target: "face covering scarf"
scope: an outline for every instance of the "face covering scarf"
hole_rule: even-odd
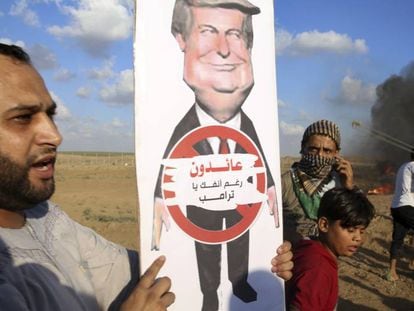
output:
[[[317,212],[319,207],[320,199],[319,191],[323,188],[324,185],[328,183],[331,179],[330,173],[335,163],[335,158],[329,158],[316,155],[306,154],[308,155],[303,155],[301,160],[293,165],[292,170],[292,178],[295,192],[308,217],[312,219],[317,219]]]
[[[331,171],[334,164],[335,164],[336,160],[335,158],[331,158],[325,157],[318,155],[307,154],[303,156],[298,164],[298,168],[307,175],[312,178],[322,179],[328,176]]]

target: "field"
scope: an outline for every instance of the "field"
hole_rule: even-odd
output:
[[[82,224],[92,228],[108,239],[133,249],[138,249],[139,242],[138,199],[136,185],[135,168],[133,163],[134,155],[122,154],[101,154],[95,153],[81,154],[65,153],[60,155],[57,165],[56,181],[57,190],[52,200],[58,204],[73,218]],[[408,270],[408,258],[414,255],[414,250],[408,236],[403,251],[403,257],[400,261],[399,268],[400,280],[396,282],[390,282],[383,279],[388,263],[388,250],[391,238],[392,222],[389,211],[392,195],[370,195],[369,198],[375,206],[377,215],[368,229],[366,241],[358,253],[352,258],[340,259],[340,300],[337,310],[414,310],[414,271]],[[380,185],[381,175],[376,166],[363,159],[353,159],[355,179],[358,185],[366,191]],[[294,159],[290,158],[282,158],[282,171],[286,170]]]
[[[95,230],[108,239],[132,249],[138,249],[139,242],[138,223],[138,197],[137,193],[134,160],[133,155],[117,154],[67,154],[63,153],[59,157],[56,170],[56,192],[51,200],[60,205],[70,216],[82,224]]]

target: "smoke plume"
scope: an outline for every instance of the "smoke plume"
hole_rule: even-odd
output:
[[[409,144],[414,146],[414,62],[412,62],[402,70],[400,75],[393,75],[377,87],[376,91],[377,95],[377,100],[371,110],[371,115],[372,119],[371,126],[372,130],[378,130]],[[386,142],[373,138],[370,145],[373,146],[375,154],[382,159],[398,165],[409,160],[410,156],[409,151],[404,150]]]

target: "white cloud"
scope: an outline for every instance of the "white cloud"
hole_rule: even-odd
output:
[[[68,108],[67,107],[64,103],[62,99],[57,96],[56,94],[51,91],[50,93],[52,98],[55,102],[57,106],[57,111],[56,118],[57,120],[66,121],[71,119],[72,115]]]
[[[311,113],[312,113],[312,111],[300,109],[298,112],[298,119],[304,121],[309,121],[313,119],[314,118]]]
[[[92,117],[79,117],[75,118],[72,118],[71,122],[66,122],[59,124],[59,128],[63,136],[63,140],[62,149],[70,151],[128,151],[130,152],[134,150],[133,128],[131,123],[117,118],[106,122],[100,121]]]
[[[20,47],[24,49],[25,49],[25,44],[24,42],[19,40],[17,41],[13,41],[12,39],[3,37],[1,39],[0,37],[0,42],[6,44],[11,45],[15,45]]]
[[[97,56],[105,56],[107,48],[114,42],[127,39],[132,34],[133,24],[133,18],[132,5],[130,1],[127,2],[119,0],[80,0],[77,7],[67,6],[63,6],[63,13],[68,15],[71,20],[69,24],[65,26],[61,26],[55,25],[48,28],[48,32],[57,37],[62,38],[74,38],[83,49],[92,55]]]
[[[283,135],[302,135],[304,131],[305,130],[303,126],[296,124],[290,124],[283,121],[280,121],[279,123],[279,127]]]
[[[58,72],[56,72],[54,76],[54,80],[59,81],[68,81],[76,77],[76,74],[65,68],[61,68]]]
[[[133,81],[133,71],[130,69],[121,71],[114,84],[105,86],[100,90],[99,94],[99,98],[103,101],[111,105],[115,106],[129,104],[133,103],[134,88]]]
[[[111,127],[112,126],[116,128],[120,128],[125,127],[125,123],[123,122],[118,118],[114,118],[111,123]]]
[[[279,29],[281,30],[277,30],[276,35],[276,48],[277,54],[282,54],[287,50],[288,50],[294,40],[293,35],[291,34],[287,31],[283,29]]]
[[[36,68],[40,70],[43,69],[50,69],[55,68],[59,65],[58,64],[55,54],[52,53],[47,47],[40,44],[35,44],[35,45],[31,47],[29,53],[31,57],[32,61]]]
[[[121,4],[126,6],[127,7],[129,11],[133,11],[135,8],[135,4],[136,0],[124,0],[119,2],[121,3]]]
[[[28,6],[28,4],[26,0],[20,0],[18,1],[17,1],[12,5],[9,13],[13,16],[17,16],[22,17],[24,23],[30,26],[40,26],[40,23],[39,18],[35,11],[31,10]]]
[[[362,80],[356,79],[349,75],[346,75],[342,80],[340,90],[338,96],[328,100],[341,104],[366,105],[371,105],[375,103],[376,97],[376,86],[372,84],[368,84],[363,82]]]
[[[276,48],[279,55],[285,54],[290,55],[302,55],[306,56],[324,52],[339,54],[349,54],[353,53],[360,54],[368,53],[368,48],[364,39],[356,39],[354,40],[346,34],[340,34],[333,31],[321,32],[315,30],[307,32],[303,32],[296,35],[292,35],[287,31],[283,29],[276,32]]]
[[[90,97],[92,90],[90,88],[86,87],[82,87],[78,88],[78,89],[76,93],[77,96],[81,98],[86,99]]]
[[[277,100],[278,106],[280,108],[284,108],[288,106],[288,105],[287,103],[280,99]]]
[[[102,68],[94,68],[88,71],[88,78],[92,79],[93,80],[104,80],[109,78],[113,76],[114,75],[114,71],[113,73],[112,68],[114,64],[113,60],[106,60]]]

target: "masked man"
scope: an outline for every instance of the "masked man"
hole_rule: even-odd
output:
[[[339,155],[341,141],[339,127],[334,123],[327,120],[320,120],[308,126],[303,135],[301,146],[301,158],[299,162],[295,162],[289,171],[282,174],[282,190],[284,233],[284,237],[294,244],[302,238],[316,234],[316,226],[317,214],[321,197],[327,191],[335,187],[343,187],[350,189],[354,188],[352,167],[350,163]]]
[[[166,276],[156,280],[158,272],[166,259],[162,257],[158,258],[139,280],[138,253],[106,240],[90,229],[80,225],[71,219],[57,206],[48,200],[53,195],[55,187],[54,178],[57,149],[62,139],[54,121],[54,117],[57,107],[45,85],[43,80],[31,63],[29,55],[19,47],[0,43],[0,309],[6,310],[62,311],[67,310],[89,311],[94,310],[145,310],[165,310],[176,298],[170,290],[171,282]]]

